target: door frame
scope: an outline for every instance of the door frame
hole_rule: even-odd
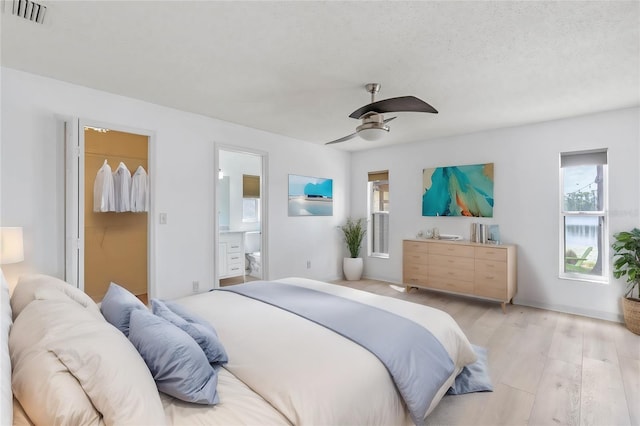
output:
[[[268,197],[267,193],[268,183],[268,152],[235,145],[231,145],[220,143],[215,143],[214,154],[214,195],[213,199],[214,205],[213,215],[214,223],[213,256],[214,254],[213,266],[214,288],[220,288],[220,281],[218,264],[219,256],[219,250],[220,228],[218,210],[218,201],[219,181],[217,172],[220,168],[220,151],[225,151],[258,156],[261,158],[261,169],[260,190],[261,198],[260,202],[261,206],[260,218],[261,240],[261,264],[262,280],[269,280],[268,269],[269,259],[268,246]]]
[[[155,276],[156,266],[156,226],[155,219],[156,204],[155,200],[156,188],[155,179],[151,178],[155,172],[157,163],[156,158],[156,136],[154,131],[90,119],[75,117],[66,117],[62,119],[65,127],[65,238],[65,280],[84,292],[84,224],[85,186],[84,182],[85,174],[84,155],[85,157],[84,127],[95,127],[139,135],[148,137],[148,148],[147,157],[149,181],[149,210],[147,220],[147,291],[149,299],[156,297],[157,289]]]

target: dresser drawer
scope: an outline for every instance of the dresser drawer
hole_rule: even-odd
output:
[[[478,259],[482,259],[498,261],[505,262],[507,261],[507,250],[499,248],[489,247],[475,247],[475,257]]]
[[[507,263],[505,262],[484,260],[475,260],[475,266],[476,278],[479,279],[485,278],[488,279],[494,279],[497,277],[502,277],[506,282],[507,270]]]
[[[402,270],[402,282],[405,284],[411,285],[411,284],[423,286],[428,286],[427,277],[427,273],[425,267],[417,266],[408,266],[404,265],[406,266]]]
[[[429,249],[429,253],[450,256],[463,257],[474,258],[474,247],[470,246],[460,245],[456,244],[436,243],[431,243]]]
[[[500,262],[485,260],[476,260],[475,281],[475,294],[482,296],[505,300],[507,296],[507,266],[506,262]]]
[[[403,259],[403,263],[424,264],[424,265],[428,264],[428,254],[423,252],[409,252],[404,254]]]
[[[227,271],[229,276],[235,276],[242,275],[244,274],[244,270],[243,265],[239,264],[234,264],[236,265],[228,265]]]
[[[434,254],[429,254],[429,266],[435,266],[444,267],[452,269],[470,270],[474,270],[474,258],[463,257],[449,256]]]
[[[473,269],[453,269],[447,266],[431,265],[429,268],[428,277],[430,281],[437,278],[442,278],[454,280],[473,281],[474,279],[474,273]]]
[[[501,300],[505,300],[507,296],[507,289],[505,281],[501,283],[494,280],[480,279],[476,279],[474,289],[474,294],[485,297],[493,298]]]
[[[227,251],[229,253],[237,253],[241,252],[242,248],[242,244],[239,242],[230,242],[226,244],[228,244]]]
[[[413,263],[409,263],[405,261],[403,264],[403,276],[407,276],[411,275],[422,276],[426,279],[428,272],[428,266],[425,264]]]
[[[428,286],[432,288],[437,289],[460,293],[472,294],[474,289],[474,285],[473,281],[469,281],[457,279],[453,279],[445,277],[430,277],[429,284]]]
[[[229,253],[227,256],[227,262],[229,266],[243,263],[243,258],[242,253],[236,252],[238,253]]]
[[[405,256],[410,253],[428,253],[429,249],[429,244],[425,242],[411,241],[403,241],[403,250]]]

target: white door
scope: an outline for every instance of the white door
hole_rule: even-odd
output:
[[[84,132],[80,130],[80,122],[78,118],[64,120],[65,138],[65,232],[66,237],[65,248],[65,280],[84,291],[83,279],[84,275],[84,252],[81,245],[84,240],[84,216],[81,208],[84,204]]]

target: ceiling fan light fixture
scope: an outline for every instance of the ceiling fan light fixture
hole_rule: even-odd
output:
[[[365,123],[357,127],[356,131],[358,136],[365,140],[370,141],[380,140],[391,129],[387,125],[379,123]]]

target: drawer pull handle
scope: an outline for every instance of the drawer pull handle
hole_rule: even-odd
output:
[[[492,275],[488,275],[484,277],[487,279],[492,279],[496,278]]]

